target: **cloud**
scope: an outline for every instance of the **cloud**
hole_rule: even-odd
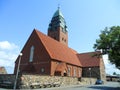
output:
[[[1,42],[0,43],[0,49],[3,50],[13,50],[19,47],[13,43],[11,43],[7,41],[3,41]]]
[[[114,71],[115,72],[118,74],[120,74],[120,70],[116,68],[114,64],[111,64],[108,58],[108,55],[103,55],[104,62],[105,66],[106,73],[109,74],[113,75]]]
[[[8,73],[13,73],[14,69],[14,63],[18,55],[19,51],[19,47],[13,43],[6,41],[0,41],[0,66],[4,66],[6,69]]]

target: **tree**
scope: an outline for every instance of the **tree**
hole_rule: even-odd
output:
[[[108,54],[109,58],[109,59],[111,63],[116,65],[116,67],[120,69],[120,26],[113,26],[109,28],[107,27],[102,31],[101,32],[100,36],[99,34],[99,39],[96,39],[96,43],[94,45],[94,49],[97,50],[102,50],[102,54]]]

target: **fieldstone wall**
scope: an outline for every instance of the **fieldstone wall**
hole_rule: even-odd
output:
[[[57,84],[55,83],[60,84],[60,86],[75,85],[86,85],[95,84],[95,81],[98,79],[94,78],[82,78],[80,79],[79,77],[79,79],[75,77],[68,77],[54,76],[48,76],[34,75],[22,75],[21,79],[23,80],[21,80],[22,82],[21,81],[22,85],[24,85],[26,87],[30,87],[30,85],[38,83],[41,84]]]
[[[81,81],[81,85],[91,85],[95,84],[95,83],[97,79],[98,78],[82,78]]]
[[[48,76],[34,75],[22,75],[21,80],[22,78],[21,82],[22,80],[22,84],[29,87],[30,85],[35,83],[46,84],[50,84],[48,83],[52,84],[56,83],[62,85],[60,86],[73,85],[79,84],[78,78],[72,77],[68,77],[54,76]]]
[[[35,75],[24,75],[26,74],[19,76],[18,79],[18,83],[17,83],[20,88],[24,88],[28,89],[27,88],[29,89],[31,86],[32,84],[33,86],[39,84],[39,85],[43,85],[46,84],[44,85],[48,84],[46,85],[53,84],[57,84],[61,86],[77,85],[86,85],[95,84],[96,79],[94,78],[83,78],[69,77],[55,76],[49,76]],[[0,82],[3,81],[8,81],[13,83],[14,84],[15,79],[15,75],[13,74],[1,74],[0,77]]]

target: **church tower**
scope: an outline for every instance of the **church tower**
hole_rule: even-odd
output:
[[[49,36],[58,41],[66,45],[68,45],[68,33],[66,23],[64,18],[61,12],[59,6],[58,9],[54,14],[48,28],[48,36]]]

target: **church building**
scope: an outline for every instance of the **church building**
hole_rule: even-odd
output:
[[[66,23],[63,15],[60,10],[60,8],[58,8],[58,9],[54,14],[48,27],[48,35],[43,34],[43,33],[36,29],[34,29],[32,33],[21,51],[21,52],[23,55],[21,56],[20,69],[20,73],[25,74],[36,74],[43,75],[60,76],[79,77],[92,77],[101,78],[101,79],[105,77],[105,69],[102,57],[98,57],[93,55],[99,52],[79,53],[73,49],[69,47],[68,46],[68,32]],[[17,70],[19,59],[20,56],[19,55],[15,62],[15,66],[14,73],[18,72],[17,71]]]

